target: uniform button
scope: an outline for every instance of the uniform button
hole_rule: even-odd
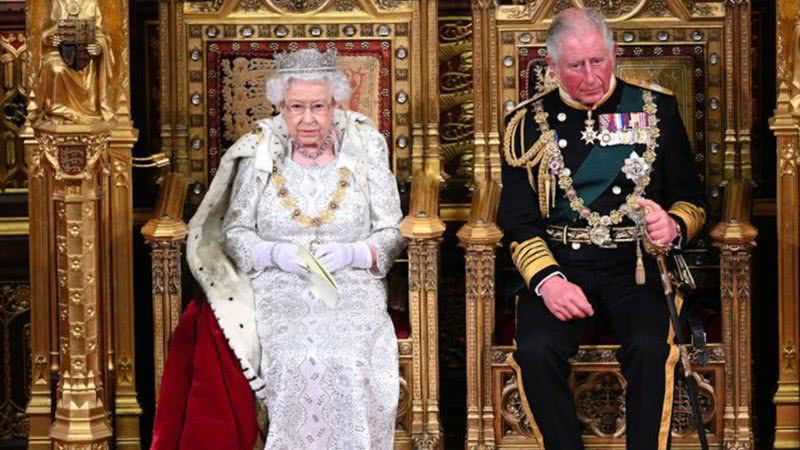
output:
[[[571,245],[573,250],[579,250],[581,248],[581,244],[577,242],[573,242]]]
[[[564,148],[566,148],[567,144],[567,143],[566,139],[559,139],[558,144],[559,147],[563,149]]]
[[[562,112],[557,115],[557,120],[560,122],[564,122],[566,119],[566,114]]]
[[[617,186],[613,186],[612,188],[612,192],[616,195],[620,195],[622,191],[621,187]]]

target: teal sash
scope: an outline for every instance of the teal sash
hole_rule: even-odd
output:
[[[589,206],[595,200],[611,185],[618,175],[626,159],[634,149],[634,145],[617,145],[602,147],[598,144],[595,145],[581,165],[573,174],[573,185],[577,193],[584,201],[585,206]],[[624,86],[621,100],[617,108],[617,113],[628,112],[639,112],[643,110],[644,103],[640,89],[628,86]],[[568,223],[577,218],[578,213],[571,209],[563,191],[558,194],[555,206],[551,213],[551,221],[558,224]]]

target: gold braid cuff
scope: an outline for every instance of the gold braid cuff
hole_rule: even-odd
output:
[[[510,247],[512,260],[525,281],[527,286],[539,272],[548,267],[553,265],[558,266],[557,262],[553,256],[544,240],[538,236],[520,243],[513,242]]]
[[[682,201],[678,201],[672,205],[668,212],[680,218],[685,223],[687,234],[685,237],[688,241],[692,240],[703,227],[706,219],[704,209],[688,202]]]

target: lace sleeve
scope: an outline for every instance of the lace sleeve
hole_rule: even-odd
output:
[[[374,276],[382,278],[386,276],[398,254],[402,251],[405,245],[405,240],[400,236],[399,226],[402,216],[399,194],[396,179],[389,167],[388,160],[388,149],[385,139],[378,131],[373,129],[369,134],[367,141],[369,157],[368,180],[371,228],[371,233],[366,242],[377,250],[377,272],[371,272]]]
[[[239,161],[236,175],[231,190],[229,206],[223,221],[223,248],[228,255],[236,264],[242,272],[252,272],[255,268],[255,257],[252,250],[263,241],[256,233],[256,218],[258,201],[260,197],[254,173],[254,158],[244,158]]]

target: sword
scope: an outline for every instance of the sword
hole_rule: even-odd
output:
[[[679,349],[681,363],[696,427],[702,450],[708,450],[709,448],[700,407],[698,389],[698,382],[702,382],[702,378],[692,370],[686,343],[680,325],[675,299],[677,292],[672,286],[676,285],[680,288],[680,282],[675,279],[667,265],[666,256],[670,249],[669,246],[661,246],[651,240],[647,234],[646,228],[642,227],[645,251],[655,258],[659,271],[670,318],[670,322],[674,331],[674,337]],[[693,280],[686,284],[693,285]]]

